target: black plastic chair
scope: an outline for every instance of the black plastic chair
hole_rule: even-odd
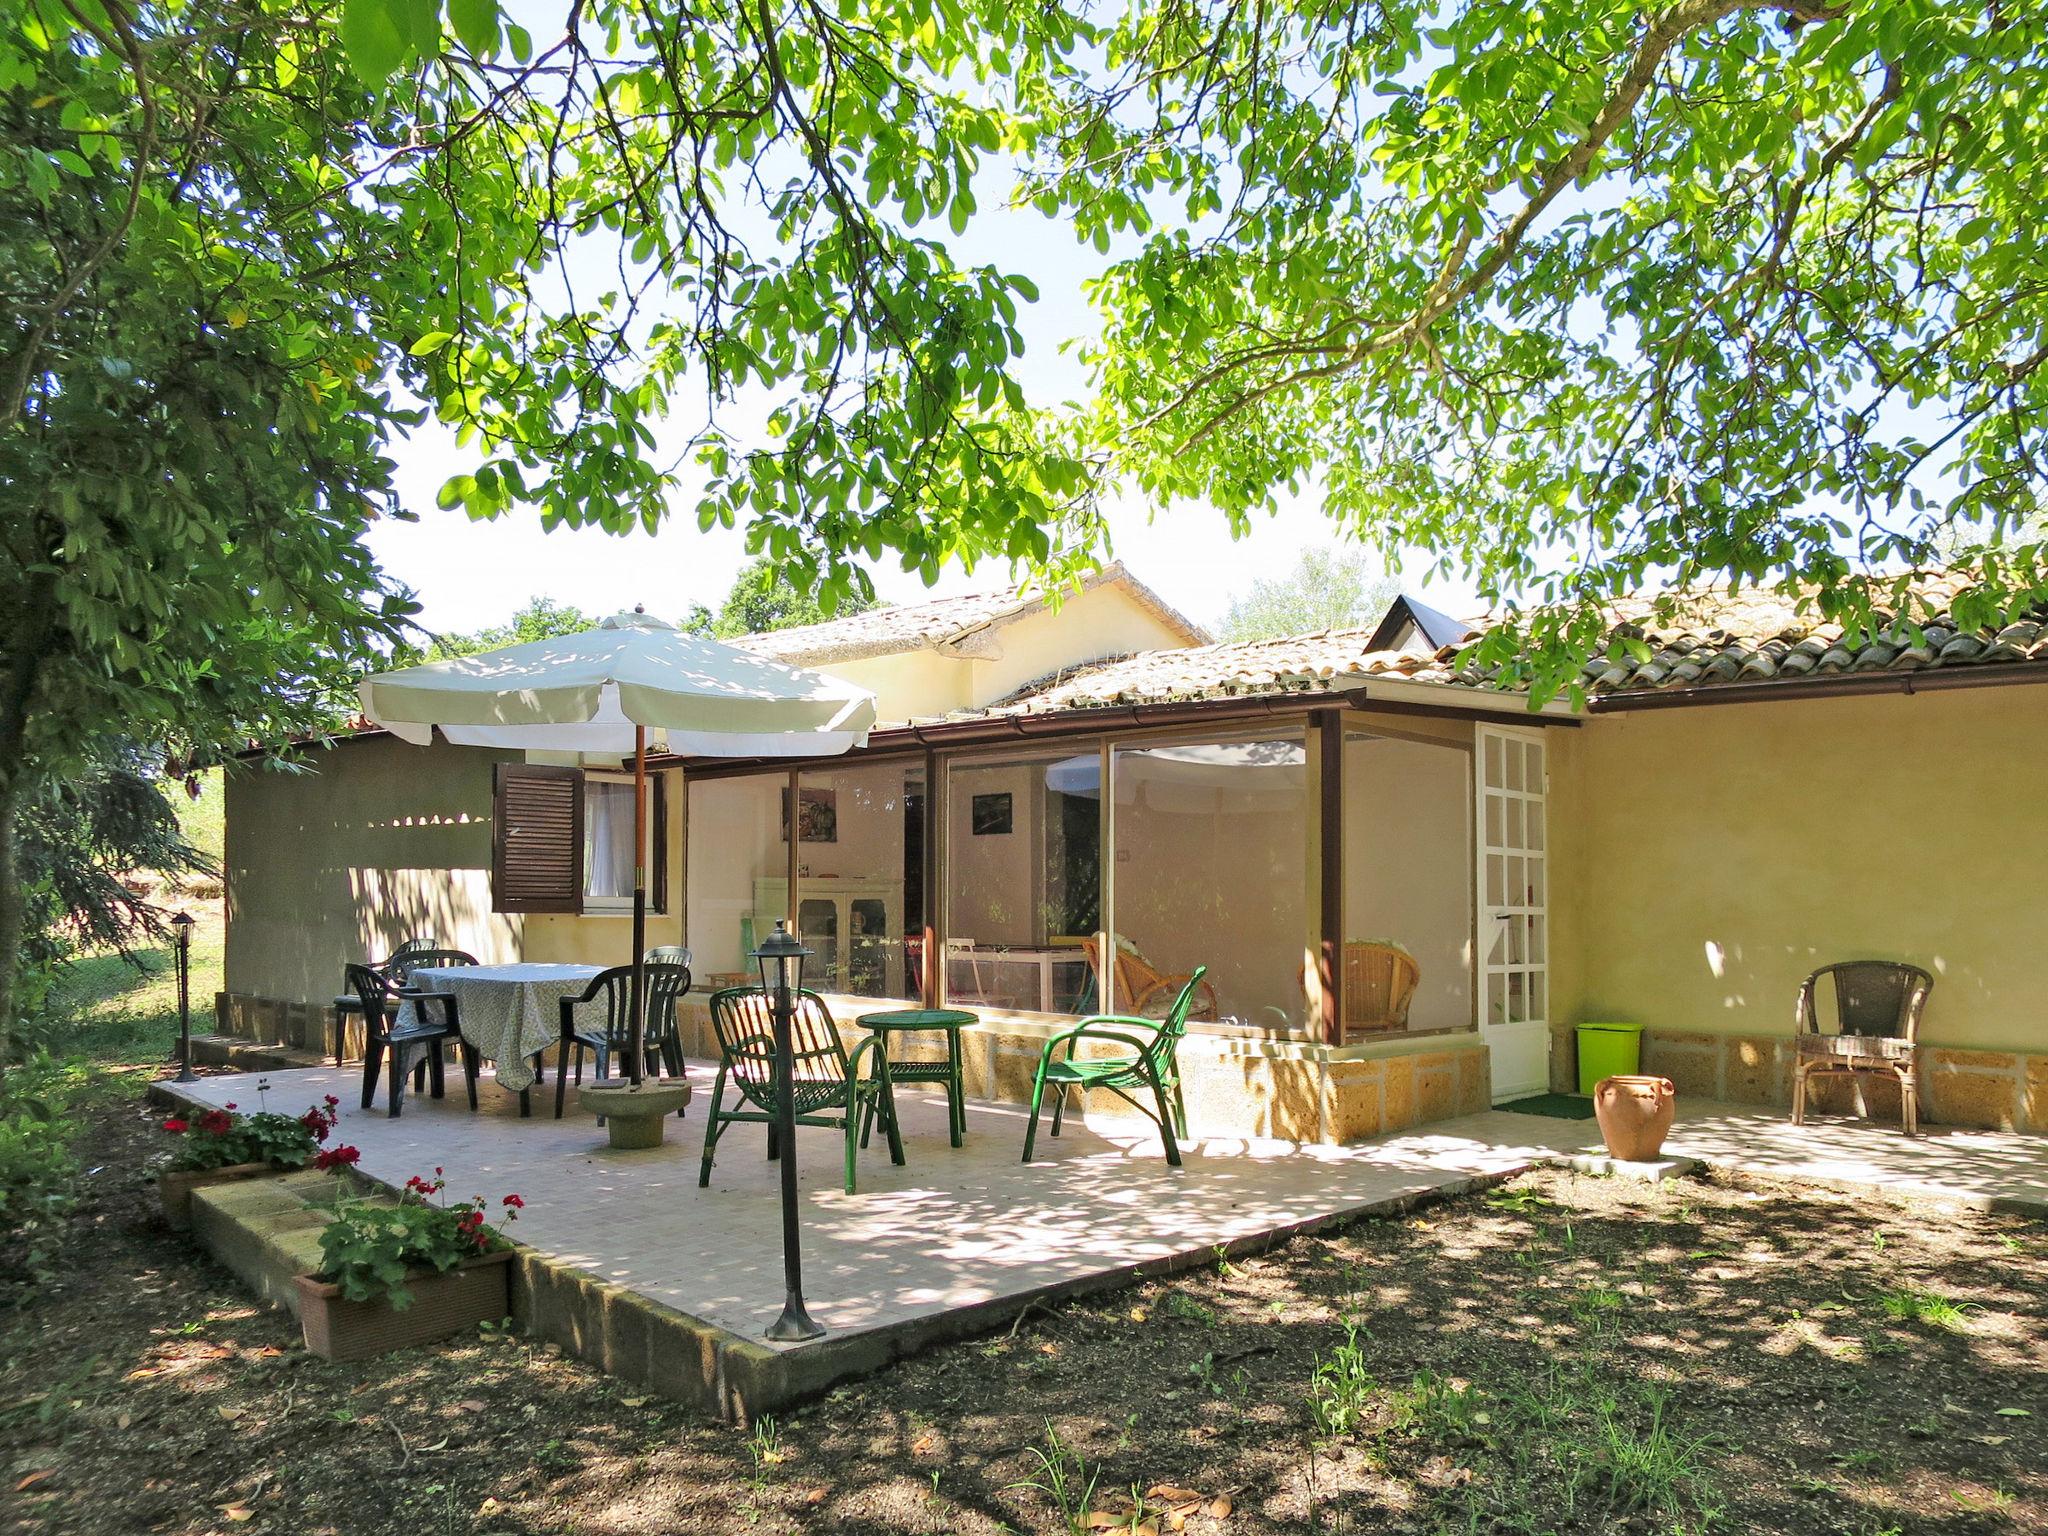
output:
[[[362,1014],[362,1000],[345,980],[345,989],[334,998],[332,1004],[332,1056],[337,1066],[345,1060],[348,1018]],[[436,949],[438,945],[435,939],[415,936],[403,941],[386,961],[368,962],[369,968],[384,971],[415,953]]]
[[[476,1110],[479,1058],[475,1048],[460,1034],[457,1001],[452,995],[414,990],[404,985],[396,966],[349,965],[346,969],[347,983],[359,1000],[365,1022],[365,1059],[362,1106],[367,1111],[373,1104],[378,1079],[388,1060],[388,1115],[396,1118],[402,1110],[408,1051],[419,1049],[426,1052],[410,1071],[426,1075],[431,1096],[439,1100],[445,1093],[444,1041],[455,1040],[463,1061],[470,1109]],[[414,965],[476,965],[475,959],[459,951],[421,951],[409,958]],[[401,1022],[403,1002],[413,1003],[411,1022]]]
[[[580,996],[561,999],[555,1111],[555,1119],[563,1118],[572,1059],[576,1083],[582,1082],[584,1052],[594,1053],[596,1079],[608,1078],[612,1059],[630,1052],[632,966],[621,966],[598,973]],[[677,1004],[690,983],[688,966],[649,962],[644,967],[646,993],[643,1027],[643,1072],[658,1075],[657,1063],[672,1077],[684,1073],[676,1025]],[[603,1020],[577,1023],[576,1009],[602,1000]],[[521,1090],[521,1114],[530,1114],[529,1093]]]

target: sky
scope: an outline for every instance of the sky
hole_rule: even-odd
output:
[[[425,485],[424,494],[407,493],[406,504],[420,511],[417,523],[385,521],[368,538],[385,571],[414,590],[423,607],[419,622],[433,633],[473,630],[502,621],[532,597],[545,595],[597,615],[644,604],[649,612],[676,619],[695,602],[716,608],[745,557],[739,531],[699,534],[687,513],[672,520],[657,534],[612,535],[596,529],[544,531],[533,513],[516,511],[490,524],[474,524],[461,512],[435,509],[432,492],[446,472],[433,453],[414,443],[399,451],[403,483]],[[1212,626],[1255,579],[1283,576],[1304,547],[1334,543],[1336,531],[1311,504],[1296,504],[1234,543],[1222,515],[1205,508],[1180,508],[1155,521],[1135,506],[1111,513],[1114,555],[1176,608],[1203,625]],[[949,568],[936,589],[926,589],[918,576],[883,567],[873,573],[882,599],[898,603],[1005,584],[1006,568],[984,564],[971,575]],[[1421,581],[1411,574],[1402,587],[1451,612],[1469,612],[1478,605],[1470,588]]]
[[[367,540],[386,573],[415,592],[423,628],[436,633],[472,630],[502,621],[533,597],[550,597],[593,614],[644,606],[652,613],[676,619],[696,603],[716,609],[745,558],[741,531],[699,533],[686,491],[657,535],[614,535],[596,529],[543,531],[536,513],[518,510],[485,525],[435,505],[444,479],[475,464],[444,429],[431,423],[392,447],[401,502],[417,521],[385,520]],[[1224,515],[1202,506],[1179,506],[1155,519],[1135,498],[1110,508],[1112,554],[1183,613],[1211,627],[1256,580],[1280,577],[1293,567],[1305,547],[1331,545],[1338,536],[1310,493],[1234,542]],[[1019,319],[1028,346],[1017,376],[1036,404],[1081,400],[1090,392],[1085,370],[1067,343],[1096,334],[1097,325],[1082,286],[1106,258],[1077,242],[1069,228],[1036,212],[1007,207],[1007,170],[991,170],[976,185],[981,211],[963,236],[941,236],[962,263],[985,263],[1032,278],[1041,296]],[[880,596],[895,603],[1005,585],[1008,569],[987,563],[971,574],[949,567],[936,589],[890,565],[870,570]],[[1428,559],[1407,560],[1403,588],[1452,613],[1474,613],[1480,606],[1471,587],[1421,580]],[[560,0],[518,0],[513,9],[541,37],[559,28]],[[586,293],[607,284],[601,264],[615,258],[608,246],[576,278]],[[683,421],[662,436],[679,443],[696,423]],[[759,223],[741,209],[736,228]]]

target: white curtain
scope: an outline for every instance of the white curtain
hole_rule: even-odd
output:
[[[633,858],[634,786],[600,779],[586,781],[584,838],[585,896],[631,898],[633,886]]]

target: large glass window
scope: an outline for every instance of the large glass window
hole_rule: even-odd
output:
[[[1346,940],[1345,1039],[1356,1040],[1400,1030],[1464,1029],[1473,1026],[1473,944],[1472,757],[1466,741],[1360,731],[1347,734],[1344,751],[1345,907]]]
[[[788,775],[772,774],[691,782],[688,787],[686,940],[693,953],[693,971],[696,984],[710,988],[759,982],[749,954],[787,912],[787,846],[779,828]]]
[[[1111,895],[1118,950],[1119,1009],[1160,1015],[1196,966],[1209,967],[1192,1016],[1277,1030],[1298,1029],[1305,1020],[1304,966],[1309,938],[1306,881],[1308,839],[1312,835],[1304,738],[1296,733],[1119,747],[1112,753],[1114,871]]]
[[[634,868],[632,841],[635,817],[635,791],[633,782],[586,776],[584,808],[584,892],[587,907],[596,908],[616,903],[630,905]]]
[[[923,765],[884,762],[805,770],[799,777],[796,829],[798,834],[797,933],[813,954],[806,962],[806,983],[822,992],[905,1000],[920,998],[923,931]],[[763,883],[770,898],[782,898],[783,881],[776,879]]]
[[[1101,919],[1101,762],[1099,749],[1090,746],[954,763],[947,769],[945,863],[945,979],[948,999],[960,1006],[1055,1014],[1086,1013],[1098,1007],[1093,951]]]

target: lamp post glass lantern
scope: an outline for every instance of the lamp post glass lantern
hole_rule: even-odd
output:
[[[196,1075],[192,1069],[190,1027],[190,1002],[189,997],[191,936],[194,920],[188,912],[179,911],[170,919],[173,928],[180,1046],[180,1071],[175,1081],[182,1083],[196,1081]]]
[[[803,961],[811,954],[778,919],[774,931],[752,954],[760,969],[764,991],[771,999],[774,1029],[776,1122],[774,1142],[779,1152],[786,1299],[782,1312],[766,1331],[766,1337],[777,1342],[799,1341],[822,1336],[826,1330],[807,1315],[802,1294],[796,1158],[792,1036],[795,1010],[801,991]]]

